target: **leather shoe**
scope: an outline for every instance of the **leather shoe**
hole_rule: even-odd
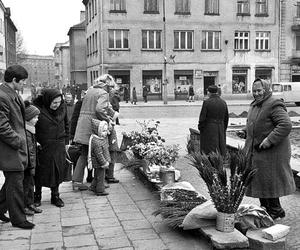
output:
[[[284,218],[285,216],[285,212],[286,211],[282,210],[276,213],[270,213],[271,218],[274,220],[278,218]]]
[[[32,223],[26,220],[26,221],[16,224],[11,224],[15,227],[18,227],[24,229],[31,229],[36,225]]]
[[[60,196],[55,196],[51,198],[51,204],[52,204],[58,207],[64,207],[64,203],[61,198],[58,197]]]
[[[98,196],[106,196],[110,194],[108,193],[104,191],[105,192],[96,192],[95,194]]]
[[[27,207],[35,213],[42,213],[43,210],[34,206],[35,205],[29,205],[31,206]]]
[[[107,183],[119,183],[119,180],[118,180],[114,178],[107,178],[106,181],[107,179]]]
[[[6,217],[4,214],[0,214],[0,220],[6,223],[9,222],[10,222],[10,218]]]
[[[88,190],[88,186],[87,186],[84,184],[80,182],[72,182],[72,188],[73,190],[78,189],[80,191]]]

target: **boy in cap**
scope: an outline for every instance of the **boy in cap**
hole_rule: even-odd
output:
[[[39,117],[40,112],[38,108],[30,104],[29,101],[25,101],[25,124],[27,141],[29,157],[28,165],[24,172],[24,178],[23,182],[24,190],[24,195],[25,215],[32,215],[35,213],[40,213],[43,211],[34,205],[34,179],[35,171],[37,160],[37,144],[35,136],[35,126],[38,120],[38,115]]]

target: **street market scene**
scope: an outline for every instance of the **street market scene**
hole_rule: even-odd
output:
[[[12,0],[0,0],[0,249],[77,249],[170,250],[201,249],[300,250],[300,68],[299,59],[300,3],[294,0],[269,1],[171,0],[88,0],[76,1],[72,0],[17,3]],[[44,25],[38,38],[30,41],[28,26],[37,22],[21,14],[31,12],[36,6],[45,16],[39,16],[39,22]],[[54,20],[57,30],[51,30],[50,15],[61,3],[61,8],[70,9],[68,14],[58,11]],[[58,35],[61,28],[63,36]]]

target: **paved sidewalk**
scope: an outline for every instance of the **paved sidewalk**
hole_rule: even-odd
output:
[[[86,249],[90,250],[103,249],[121,249],[125,250],[138,249],[152,250],[169,249],[175,250],[198,249],[206,250],[210,248],[208,242],[200,237],[189,232],[180,232],[166,226],[159,217],[153,217],[152,212],[156,210],[158,206],[159,198],[157,193],[152,193],[140,180],[136,179],[132,173],[125,169],[122,170],[118,169],[115,174],[120,180],[120,184],[111,184],[108,190],[110,194],[106,197],[96,196],[91,191],[85,191],[81,192],[72,190],[71,183],[65,183],[60,187],[61,197],[65,203],[65,207],[58,208],[50,204],[50,192],[48,188],[43,188],[42,206],[43,212],[27,218],[37,225],[33,230],[23,230],[12,227],[10,223],[5,224],[0,222],[0,249],[26,250],[45,249]],[[2,184],[4,180],[1,172],[0,183]]]

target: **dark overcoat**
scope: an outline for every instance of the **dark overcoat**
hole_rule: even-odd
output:
[[[23,102],[14,90],[10,88],[7,84],[4,83],[0,85],[0,170],[5,171],[23,171],[27,167],[28,161],[28,153],[26,140],[25,123],[25,110]]]
[[[41,144],[41,149],[38,153],[38,164],[36,168],[36,172],[35,179],[37,186],[54,187],[58,185],[63,182],[66,164],[66,156],[65,145],[67,145],[69,140],[69,127],[67,113],[67,109],[65,103],[62,103],[57,112],[58,112],[55,116],[48,111],[50,110],[43,105],[37,106],[40,110],[39,120],[36,125],[36,136],[37,142]]]
[[[222,99],[216,94],[212,94],[208,99],[204,100],[199,119],[198,128],[200,132],[200,144],[201,152],[208,154],[213,151],[219,151],[224,157],[226,150],[226,128],[227,130],[229,116],[228,115],[228,110],[226,102]]]
[[[292,125],[283,102],[272,97],[269,97],[259,105],[251,104],[248,114],[247,120],[245,149],[248,154],[250,164],[258,170],[254,178],[246,192],[247,196],[259,198],[275,198],[287,195],[293,193],[295,190],[295,185],[292,171],[290,166],[291,148],[289,139],[289,135]],[[258,152],[256,149],[256,145],[258,145],[267,137],[271,144],[271,148]]]

